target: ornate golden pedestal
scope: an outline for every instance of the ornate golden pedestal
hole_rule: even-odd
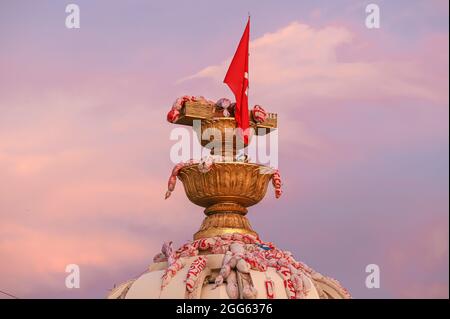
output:
[[[222,161],[215,162],[207,173],[198,170],[198,164],[192,164],[181,169],[178,174],[178,178],[182,181],[187,196],[192,203],[206,208],[204,212],[206,216],[198,232],[194,234],[194,239],[217,236],[226,233],[258,234],[252,229],[246,216],[247,208],[260,202],[265,195],[268,184],[272,176],[265,166],[236,160],[236,155],[238,151],[246,147],[241,138],[234,134],[237,126],[235,117],[224,117],[221,111],[213,104],[193,102],[187,102],[181,111],[181,115],[175,123],[195,127],[201,123],[200,128],[196,133],[201,145],[211,149],[211,155],[220,156]],[[255,130],[255,134],[260,135],[266,134],[277,127],[277,115],[270,112],[268,118],[260,124],[250,120],[250,127]],[[210,133],[217,133],[221,140],[215,140],[215,135]]]

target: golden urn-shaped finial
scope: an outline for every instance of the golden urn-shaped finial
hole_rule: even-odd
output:
[[[180,103],[181,107],[175,107],[169,112],[168,119],[171,123],[193,126],[201,145],[211,149],[211,155],[215,158],[208,170],[202,170],[199,163],[193,161],[182,166],[177,172],[177,177],[182,181],[187,196],[191,202],[205,208],[204,212],[206,216],[198,232],[194,234],[194,239],[217,236],[227,233],[257,234],[251,227],[246,215],[248,207],[255,205],[264,198],[269,183],[276,171],[262,165],[254,163],[249,163],[246,156],[237,159],[237,153],[247,146],[236,132],[236,121],[233,115],[232,107],[224,108],[220,104],[209,101],[203,98],[186,97]],[[277,128],[277,119],[276,114],[267,114],[259,105],[257,110],[250,112],[250,126],[257,135],[267,134],[272,130]]]

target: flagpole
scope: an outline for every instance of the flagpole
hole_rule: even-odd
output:
[[[248,73],[249,49],[250,27],[250,15],[249,15],[247,24],[236,51],[224,79],[224,83],[228,85],[235,96],[236,100],[235,117],[238,127],[244,131],[244,143],[248,144],[248,136],[246,132],[250,125],[248,109],[248,91],[249,77]]]
[[[247,73],[248,79],[248,83],[247,87],[248,93],[247,98],[249,97],[250,93],[250,78],[249,69],[248,67]],[[248,13],[248,23],[250,23],[251,14],[249,10]],[[249,45],[248,51],[248,63],[249,65],[250,47]],[[250,45],[250,32],[249,34],[249,43]]]

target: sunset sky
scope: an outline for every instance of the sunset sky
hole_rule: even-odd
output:
[[[449,72],[449,21],[447,0],[402,1],[362,0],[314,1],[235,1],[125,1],[97,0],[49,1],[0,0],[0,289],[22,298],[104,298],[113,285],[142,274],[165,240],[173,240],[176,247],[191,239],[203,220],[202,209],[189,202],[179,182],[170,200],[164,200],[168,177],[174,164],[170,161],[170,132],[175,126],[166,122],[166,114],[175,99],[185,94],[202,95],[213,100],[233,96],[222,80],[244,28],[249,11],[252,17],[250,56],[250,105],[259,104],[279,115],[279,166],[285,194],[276,201],[271,185],[263,202],[249,209],[248,218],[263,240],[273,242],[320,272],[338,279],[357,298],[448,298],[449,284]],[[381,8],[381,29],[365,28],[365,6],[376,2]],[[82,272],[80,289],[65,288],[65,266],[78,263]],[[65,8],[68,3],[77,3],[81,11],[81,29],[67,29]],[[365,266],[376,263],[381,269],[381,288],[367,290]]]

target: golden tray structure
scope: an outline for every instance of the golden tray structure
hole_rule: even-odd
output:
[[[175,124],[187,125],[188,126],[193,126],[193,120],[210,120],[218,118],[223,117],[223,115],[219,109],[218,111],[214,104],[207,103],[195,101],[187,101],[181,111],[180,117],[178,119]],[[261,123],[256,123],[250,115],[250,126],[255,128],[266,129],[264,130],[255,130],[261,132],[259,134],[268,134],[273,129],[277,128],[277,113],[269,113],[265,121]],[[234,119],[234,117],[229,117],[229,119]]]

